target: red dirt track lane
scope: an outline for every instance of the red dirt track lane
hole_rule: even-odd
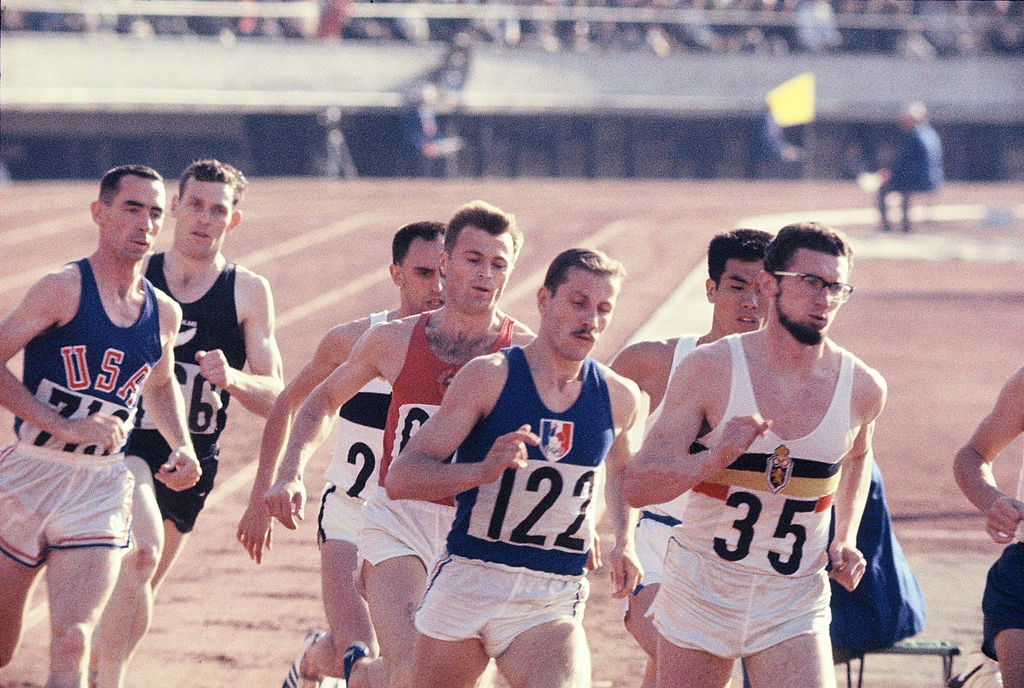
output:
[[[298,372],[327,328],[395,303],[395,292],[386,275],[391,235],[404,222],[426,219],[446,220],[460,203],[480,197],[514,213],[527,239],[501,307],[533,327],[538,324],[534,296],[550,259],[572,245],[598,246],[623,262],[629,272],[613,321],[594,354],[606,363],[692,269],[701,267],[709,237],[749,216],[807,210],[870,208],[874,200],[851,183],[645,182],[545,180],[429,181],[326,181],[314,179],[255,179],[242,205],[243,223],[227,240],[226,254],[266,276],[273,286],[286,379]],[[1024,200],[1021,185],[948,186],[929,202],[935,215],[913,237],[892,237],[895,248],[856,254],[852,280],[858,289],[837,320],[832,337],[882,372],[889,382],[889,403],[876,428],[875,448],[900,538],[922,583],[929,606],[929,623],[922,637],[953,640],[969,651],[980,639],[980,597],[985,570],[1000,550],[983,535],[982,522],[952,482],[951,457],[991,406],[1004,379],[1023,362],[1024,302],[1020,222],[1003,222],[1005,211]],[[129,675],[129,686],[217,688],[227,685],[279,686],[307,628],[324,627],[314,526],[307,522],[295,533],[276,527],[274,548],[257,568],[235,540],[235,527],[246,502],[263,421],[235,406],[224,438],[218,486],[159,597],[152,629],[141,645]],[[87,210],[99,183],[21,183],[0,188],[0,313],[9,313],[35,278],[92,250],[96,235]],[[585,621],[593,654],[595,686],[638,686],[645,658],[621,625],[622,604],[610,599],[606,571],[591,574],[593,587]],[[11,665],[0,670],[0,688],[44,685],[48,636],[41,584],[34,597],[23,642]],[[867,663],[866,686],[932,686],[941,683],[934,658],[872,658]],[[903,250],[930,241],[982,243],[981,254],[935,260]],[[995,464],[1003,489],[1013,491],[1023,451],[1018,439]],[[942,207],[973,203],[996,210],[987,219],[942,220]],[[333,440],[326,441],[307,471],[307,490],[315,501]],[[855,242],[879,242],[873,224],[847,227]],[[0,441],[13,438],[10,413],[0,411]],[[157,248],[168,246],[174,219],[168,218]]]

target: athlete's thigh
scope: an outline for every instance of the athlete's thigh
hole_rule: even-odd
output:
[[[658,640],[660,636],[651,618],[646,615],[661,585],[656,583],[642,587],[640,591],[628,597],[628,607],[625,622],[627,628],[641,647],[649,656],[656,657]]]
[[[585,688],[591,684],[590,656],[584,631],[580,623],[570,619],[560,619],[538,625],[524,631],[515,638],[504,653],[496,660],[498,668],[513,688]]]
[[[16,562],[0,553],[0,581],[4,581],[0,588],[0,660],[8,659],[13,653],[19,639],[25,610],[33,584],[42,568],[25,566]]]
[[[112,591],[120,569],[120,562],[124,554],[123,549],[107,547],[82,547],[78,548],[51,550],[47,562],[46,574],[51,623],[54,627],[67,628],[74,624],[94,625],[98,620],[103,607]]]
[[[155,551],[161,551],[164,541],[164,525],[155,495],[154,480],[151,469],[144,459],[136,456],[127,455],[124,462],[135,478],[132,511],[132,528],[133,548],[145,549],[150,547]]]
[[[1004,688],[1024,688],[1024,629],[1007,629],[999,632],[994,641],[1001,671]]]
[[[451,641],[440,640],[418,633],[415,641],[412,665],[412,688],[472,688],[487,666],[489,660],[478,639]]]
[[[384,560],[374,566],[365,560],[361,571],[365,594],[374,628],[377,634],[382,656],[411,658],[417,632],[414,626],[414,616],[423,596],[426,586],[426,571],[421,560],[417,556],[407,555]]]
[[[657,688],[723,688],[728,685],[734,664],[734,660],[713,655],[703,650],[680,647],[660,637],[657,652]]]
[[[805,633],[785,640],[746,658],[746,667],[753,688],[834,688],[836,684],[834,667],[832,661],[831,645],[828,633]]]
[[[331,631],[335,634],[342,633],[353,624],[353,618],[357,615],[365,618],[367,614],[366,605],[356,588],[353,576],[358,563],[357,546],[353,543],[345,540],[329,539],[321,543],[320,549],[321,561],[321,584],[323,604]]]

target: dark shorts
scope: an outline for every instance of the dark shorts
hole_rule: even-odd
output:
[[[212,453],[199,459],[202,473],[197,485],[181,491],[174,491],[154,477],[155,495],[162,517],[172,522],[180,533],[188,533],[192,531],[198,516],[205,504],[206,499],[213,487],[218,467],[219,448],[215,448]],[[147,462],[154,476],[167,459],[167,455],[156,456],[147,454],[141,457]]]
[[[990,658],[997,659],[994,641],[999,632],[1008,629],[1024,629],[1024,544],[1017,542],[1005,548],[1002,555],[989,570],[983,597],[982,608],[984,615],[984,628],[982,650]]]

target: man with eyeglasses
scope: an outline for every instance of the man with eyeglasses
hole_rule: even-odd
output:
[[[848,280],[853,252],[844,236],[819,223],[808,222],[785,226],[767,248],[764,271],[757,277],[768,321],[760,331],[726,337],[694,351],[680,364],[666,391],[662,412],[625,477],[625,495],[632,506],[666,502],[689,490],[682,520],[666,555],[661,589],[652,607],[659,638],[657,685],[720,688],[728,683],[736,657],[745,659],[752,686],[835,687],[829,632],[829,585],[825,567],[831,559],[831,576],[848,589],[854,589],[865,572],[865,561],[855,542],[870,479],[871,440],[875,421],[885,404],[885,379],[826,336],[841,305],[853,292]],[[683,451],[704,431],[700,443],[709,449],[690,456]],[[835,507],[835,538],[828,546],[830,508]]]

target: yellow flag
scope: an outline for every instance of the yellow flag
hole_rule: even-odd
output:
[[[781,128],[805,124],[814,120],[815,116],[815,82],[813,73],[805,72],[784,82],[767,93],[766,101],[773,117]]]

